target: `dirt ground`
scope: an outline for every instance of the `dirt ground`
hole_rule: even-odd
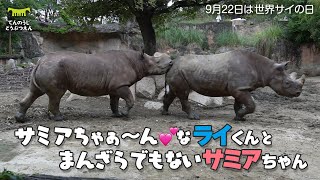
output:
[[[302,95],[296,98],[287,98],[279,96],[269,88],[260,89],[252,93],[257,105],[256,112],[247,116],[247,121],[241,122],[232,121],[234,115],[232,101],[220,107],[203,108],[193,105],[194,109],[201,115],[201,120],[189,120],[181,110],[179,102],[175,102],[170,108],[171,116],[162,116],[158,110],[147,110],[142,106],[147,100],[137,99],[130,118],[112,118],[108,99],[104,97],[95,97],[69,102],[65,101],[68,96],[64,96],[61,102],[61,110],[67,120],[60,122],[56,122],[47,118],[47,108],[48,100],[46,96],[42,96],[32,106],[26,115],[32,120],[23,124],[16,123],[13,117],[17,108],[17,104],[26,94],[28,90],[26,84],[8,86],[2,82],[0,89],[0,172],[5,168],[11,171],[26,174],[43,174],[56,176],[102,178],[131,179],[268,179],[320,179],[319,171],[320,151],[320,77],[307,78]],[[181,146],[175,136],[168,146],[163,146],[159,140],[157,146],[145,145],[139,145],[138,140],[121,139],[118,147],[104,143],[96,148],[91,140],[88,146],[82,146],[80,140],[74,138],[74,134],[60,146],[56,146],[54,142],[57,136],[53,131],[54,127],[66,127],[71,128],[82,127],[86,129],[86,134],[90,135],[94,131],[101,131],[105,138],[107,131],[115,131],[119,137],[125,132],[138,132],[142,133],[145,127],[151,128],[151,135],[158,139],[159,133],[169,133],[169,127],[176,127],[193,132],[194,125],[212,125],[213,130],[218,130],[228,123],[233,127],[228,134],[228,148],[241,149],[262,149],[262,154],[268,153],[279,156],[287,154],[292,160],[296,154],[301,154],[301,158],[309,164],[305,170],[293,170],[290,165],[285,171],[281,169],[279,163],[274,170],[265,170],[261,159],[248,170],[238,170],[223,168],[221,160],[219,169],[215,171],[211,170],[209,165],[205,165],[204,161],[196,164],[193,156],[204,152],[206,148],[215,150],[220,147],[218,140],[212,140],[204,147],[200,147],[196,142],[202,138],[192,137],[189,145]],[[107,149],[120,150],[124,151],[124,157],[129,161],[127,170],[121,170],[111,157],[111,163],[103,170],[88,170],[87,168],[77,169],[73,166],[70,170],[64,171],[59,169],[60,162],[59,151],[68,150],[73,151],[76,162],[81,151],[88,151],[88,158],[94,163],[98,162],[93,158],[95,154]],[[188,156],[193,166],[187,170],[183,165],[177,170],[170,170],[165,161],[163,170],[157,170],[153,168],[152,164],[145,160],[143,170],[136,170],[134,158],[129,158],[129,151],[141,151],[142,149],[155,150],[159,150],[162,155],[169,150],[180,151]],[[32,127],[36,129],[39,124],[50,128],[50,145],[46,147],[38,142],[35,136],[28,146],[21,146],[20,141],[14,135],[14,131],[22,127]],[[231,135],[241,129],[244,131],[253,130],[253,134],[260,139],[262,139],[261,131],[265,130],[272,135],[272,145],[268,146],[261,144],[254,146],[239,146],[231,140]],[[240,139],[245,139],[243,134]],[[246,159],[241,158],[241,162]],[[122,101],[121,106],[125,105]]]

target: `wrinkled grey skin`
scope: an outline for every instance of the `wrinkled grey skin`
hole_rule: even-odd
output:
[[[296,80],[296,72],[289,75],[284,71],[288,62],[279,64],[263,56],[247,51],[238,50],[225,53],[213,55],[189,55],[183,56],[173,62],[174,64],[167,74],[166,80],[169,86],[169,91],[164,98],[163,114],[168,114],[168,108],[176,96],[180,99],[182,106],[182,110],[185,111],[190,119],[199,119],[199,115],[193,112],[188,101],[188,95],[192,89],[202,95],[214,97],[227,96],[233,96],[235,99],[234,108],[236,116],[234,120],[244,120],[244,115],[255,112],[255,103],[249,93],[257,88],[268,86],[272,88],[277,94],[290,97],[298,97],[301,93],[305,79],[304,75],[300,79]]]
[[[59,110],[60,100],[67,90],[75,94],[86,96],[95,96],[110,95],[110,103],[113,116],[127,116],[134,103],[133,96],[129,87],[144,77],[150,75],[158,75],[166,73],[172,65],[172,60],[167,54],[157,53],[152,56],[136,51],[131,51],[113,50],[105,53],[95,54],[87,54],[71,52],[60,52],[48,54],[42,58],[32,72],[32,80],[30,86],[30,90],[26,97],[21,101],[19,110],[15,117],[18,122],[26,122],[25,114],[27,110],[36,99],[44,94],[49,95],[49,104],[48,109],[53,115],[53,120],[64,120]],[[119,98],[123,98],[126,102],[126,108],[122,113],[118,109]]]

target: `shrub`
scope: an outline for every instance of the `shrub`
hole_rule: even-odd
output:
[[[264,30],[249,36],[250,35],[240,35],[234,32],[230,31],[224,31],[218,34],[217,35],[215,39],[216,44],[218,47],[225,46],[241,46],[248,47],[246,46],[256,47],[261,53],[266,55],[270,55],[274,46],[278,40],[284,36],[284,32],[283,28],[276,24],[274,24]]]
[[[312,15],[303,13],[304,14],[293,14],[289,20],[288,24],[287,33],[287,38],[293,42],[297,45],[303,44],[306,43],[315,43],[320,46],[320,2],[317,0],[310,0],[309,2],[314,5],[314,12]]]
[[[281,25],[273,25],[260,32],[255,35],[256,41],[256,46],[259,52],[260,53],[266,56],[270,57],[272,53],[272,51],[275,45],[279,39],[284,37],[284,31],[282,27],[279,26]]]
[[[222,32],[217,34],[217,35],[215,39],[216,44],[218,47],[225,46],[236,46],[240,45],[241,42],[237,33],[230,31],[224,31]]]
[[[22,180],[23,178],[23,177],[12,172],[5,169],[1,172],[0,173],[0,179],[3,180]]]
[[[162,29],[157,30],[158,45],[163,47],[163,46],[167,45],[171,47],[176,48],[183,46],[187,46],[189,44],[193,43],[198,45],[202,48],[205,48],[207,43],[206,41],[206,37],[204,33],[198,30],[191,29],[189,30],[183,29],[178,27],[172,26],[173,27],[169,27]]]

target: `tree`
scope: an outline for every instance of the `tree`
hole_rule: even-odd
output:
[[[314,12],[312,15],[308,14],[296,14],[292,15],[288,24],[287,33],[287,37],[296,44],[299,45],[305,43],[316,43],[319,47],[320,45],[320,2],[317,0],[310,0],[306,3],[314,5]]]
[[[208,4],[214,4],[220,2],[221,0],[158,0],[98,0],[94,1],[90,0],[74,0],[76,1],[65,0],[64,3],[69,13],[74,15],[83,21],[83,17],[89,17],[89,21],[92,23],[94,19],[100,16],[117,16],[121,19],[125,19],[134,16],[139,26],[143,39],[145,52],[150,55],[153,55],[156,50],[156,38],[153,23],[154,18],[158,17],[164,14],[172,12],[177,9],[182,8],[190,8],[204,6]],[[169,2],[171,5],[167,6]]]

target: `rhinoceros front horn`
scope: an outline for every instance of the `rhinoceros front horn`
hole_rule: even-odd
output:
[[[297,76],[297,73],[296,72],[292,72],[290,75],[290,77],[292,80],[296,80]]]
[[[304,74],[297,80],[302,84],[304,84],[305,80],[305,75]]]

